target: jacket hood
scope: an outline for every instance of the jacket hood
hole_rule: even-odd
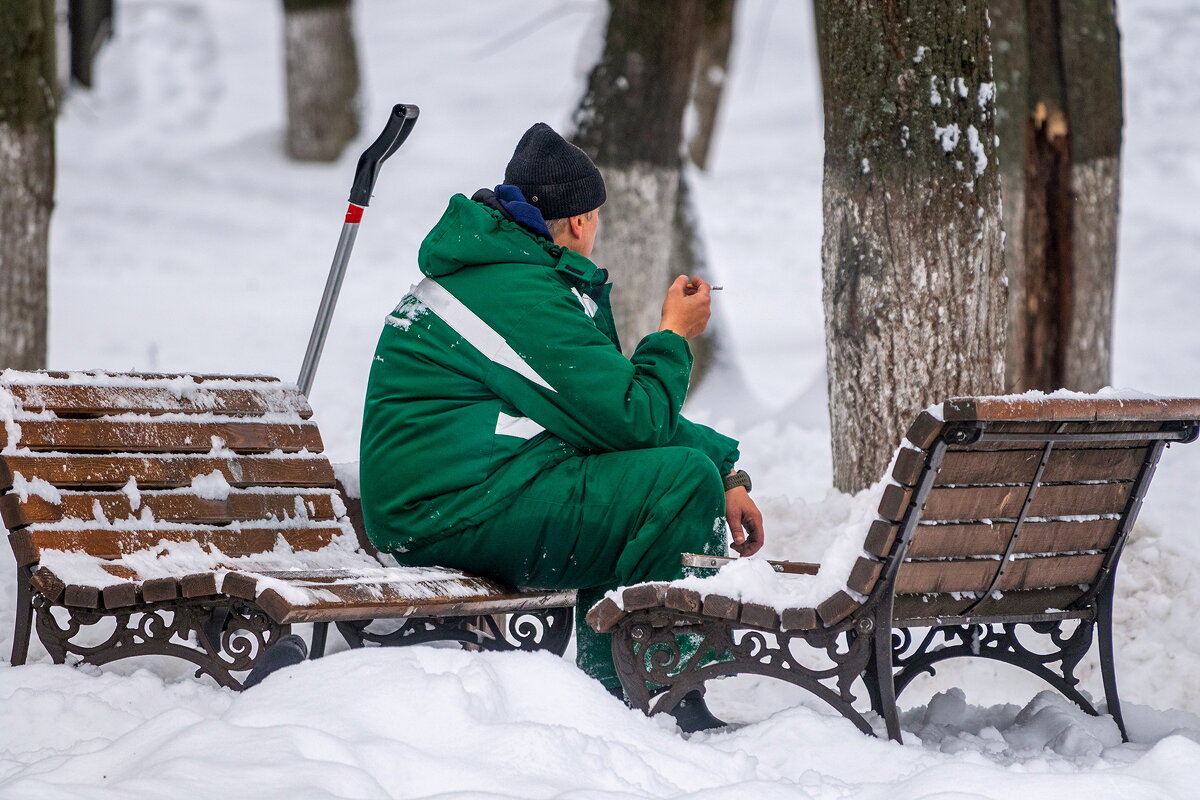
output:
[[[520,225],[503,217],[501,213],[461,194],[455,194],[450,200],[446,211],[421,244],[417,264],[424,275],[437,278],[474,266],[503,263],[540,265],[565,273],[574,282],[586,285],[603,284],[607,274],[586,258],[530,232]]]

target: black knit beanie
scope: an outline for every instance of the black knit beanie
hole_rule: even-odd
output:
[[[518,187],[528,202],[538,208],[546,220],[559,219],[583,214],[601,206],[606,200],[604,181],[599,171],[585,152],[566,140],[545,123],[537,123],[527,130],[518,143],[505,171],[504,182]]]

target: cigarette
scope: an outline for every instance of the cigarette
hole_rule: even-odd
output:
[[[688,283],[685,287],[685,289],[694,291],[698,289],[697,285],[693,283]],[[725,288],[722,286],[711,286],[710,289],[712,291],[720,291]]]

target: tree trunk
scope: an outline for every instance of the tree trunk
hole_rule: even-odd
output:
[[[702,24],[697,56],[692,100],[696,117],[696,128],[688,144],[689,159],[699,168],[707,170],[723,92],[728,74],[728,63],[734,35],[735,0],[702,0]]]
[[[350,0],[283,0],[285,37],[287,110],[286,148],[290,157],[299,161],[334,161],[359,132],[358,90],[360,81],[355,41],[352,30]]]
[[[842,491],[855,492],[879,480],[901,435],[921,408],[955,395],[992,394],[1003,390],[1006,308],[1001,241],[1000,183],[995,154],[994,90],[985,0],[947,0],[937,3],[848,1],[819,3],[816,10],[824,92],[825,142],[823,265],[834,483]]]
[[[674,276],[670,272],[674,225],[679,187],[683,116],[689,99],[700,28],[700,5],[692,0],[662,0],[653,4],[628,0],[610,0],[610,13],[603,54],[589,76],[587,90],[574,117],[574,141],[590,155],[604,175],[608,199],[601,213],[601,228],[593,258],[611,271],[614,280],[613,309],[624,350],[629,354],[644,335],[657,330],[664,291]]]
[[[693,129],[688,143],[688,160],[701,170],[708,169],[722,96],[727,78],[734,31],[733,25],[736,0],[702,0],[701,24],[692,89],[691,108]],[[672,250],[668,276],[683,274],[712,278],[696,208],[685,170],[681,175],[676,200]],[[696,385],[705,378],[718,355],[721,335],[721,315],[716,306],[705,335],[692,340],[693,365],[691,376],[692,384]]]
[[[0,368],[30,369],[45,368],[47,356],[47,287],[49,222],[54,200],[55,169],[54,152],[54,125],[57,103],[54,0],[0,0],[0,85]]]
[[[667,277],[671,279],[678,275],[701,276],[711,281],[713,273],[710,269],[697,210],[686,171],[681,171],[677,190]],[[691,385],[698,385],[709,372],[718,356],[722,326],[719,302],[714,302],[709,323],[704,335],[690,340],[693,363],[690,378]]]
[[[1006,387],[1008,391],[1020,392],[1026,390],[1025,361],[1030,332],[1026,323],[1027,268],[1025,262],[1026,164],[1026,134],[1029,60],[1026,0],[989,0],[994,73],[996,85],[996,129],[1000,142],[998,148],[1003,214],[1005,274],[1009,294],[1006,357]]]
[[[1115,279],[1122,112],[1119,43],[1112,0],[1002,0],[991,5],[998,47],[999,94],[1007,237],[1006,254],[1011,291],[1008,385],[1011,390],[1068,388],[1093,392],[1110,380],[1113,290]]]

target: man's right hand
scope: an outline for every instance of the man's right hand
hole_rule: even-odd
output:
[[[669,288],[663,306],[659,331],[670,330],[690,340],[704,332],[710,317],[711,285],[702,279],[680,275]]]

